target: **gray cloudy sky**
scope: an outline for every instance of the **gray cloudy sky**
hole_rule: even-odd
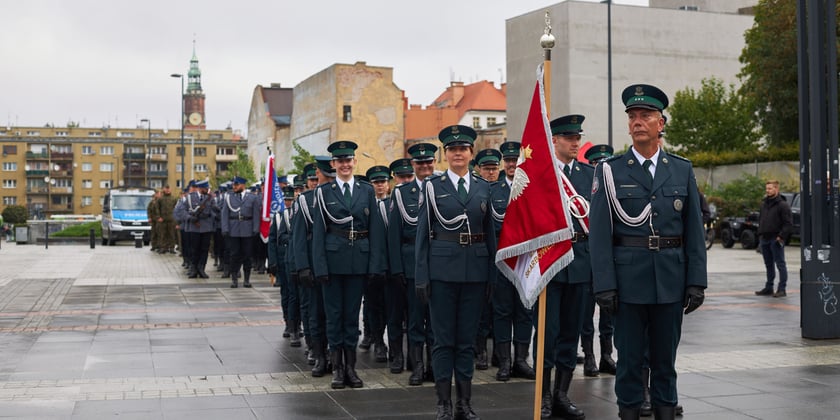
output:
[[[422,1],[376,0],[338,1],[240,0],[236,1],[150,0],[135,2],[120,0],[21,0],[0,2],[0,16],[4,17],[0,48],[0,125],[41,126],[49,122],[61,127],[71,120],[89,126],[136,127],[143,118],[151,118],[153,128],[180,128],[179,82],[170,73],[187,73],[195,37],[205,96],[208,128],[222,129],[230,125],[246,134],[250,100],[255,86],[275,82],[289,88],[334,63],[366,62],[370,65],[393,67],[395,84],[406,92],[409,102],[427,105],[454,79],[468,83],[484,79],[500,82],[505,66],[505,20],[559,2],[555,0],[426,0]],[[647,5],[647,0],[615,0],[616,4]]]

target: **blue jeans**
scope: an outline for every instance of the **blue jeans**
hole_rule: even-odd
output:
[[[760,239],[760,246],[766,268],[767,278],[765,288],[772,290],[775,278],[775,270],[778,269],[779,273],[779,278],[778,291],[785,291],[788,276],[784,253],[784,245],[775,239],[770,240]]]

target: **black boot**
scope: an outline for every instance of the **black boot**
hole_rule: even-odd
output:
[[[616,375],[616,364],[612,357],[612,352],[613,348],[612,343],[612,337],[600,337],[601,353],[601,357],[599,367],[599,372],[607,373],[612,375]]]
[[[595,377],[599,376],[599,371],[598,367],[595,362],[595,359],[593,347],[593,336],[583,337],[582,335],[581,340],[582,348],[584,352],[584,364],[583,368],[584,376],[589,377]]]
[[[413,369],[409,379],[409,386],[417,386],[422,385],[423,381],[423,377],[425,368],[423,360],[423,345],[412,345],[410,348],[411,357],[413,360]]]
[[[370,333],[364,333],[362,339],[358,345],[359,349],[361,349],[367,351],[370,349],[372,342],[370,335]]]
[[[390,363],[389,367],[391,373],[396,374],[402,373],[404,365],[404,359],[402,341],[401,339],[399,340],[389,341],[391,354],[390,357]]]
[[[435,383],[435,389],[438,398],[436,420],[453,420],[452,404],[451,397],[451,379],[446,379],[436,382]]]
[[[216,267],[220,266],[219,265],[219,258],[214,256],[214,262],[213,266]]]
[[[298,328],[299,328],[299,324],[296,323],[290,335],[290,344],[289,342],[290,347],[292,347],[296,348],[301,347],[302,343],[301,342],[301,334]]]
[[[316,362],[311,370],[312,377],[323,377],[326,373],[327,369],[326,368],[327,363],[326,358],[324,354],[323,344],[317,340],[313,340],[312,345],[310,348],[310,353]]]
[[[552,413],[553,417],[558,417],[569,420],[581,420],[585,418],[584,412],[576,407],[569,399],[568,394],[573,374],[573,370],[565,369],[559,369],[555,377],[555,388],[553,392]]]
[[[383,338],[382,340],[381,335],[377,335],[374,346],[375,350],[374,349],[375,361],[379,363],[384,363],[388,361],[388,348],[385,344]]]
[[[343,361],[343,349],[341,348],[330,350],[330,360],[333,367],[333,377],[331,383],[331,389],[343,389],[345,386],[345,371]]]
[[[456,379],[456,392],[457,398],[454,415],[455,419],[472,420],[480,420],[480,418],[473,410],[471,406],[471,380],[461,381]]]
[[[648,417],[652,415],[652,410],[650,392],[649,384],[650,382],[650,368],[643,368],[642,371],[643,393],[643,401],[641,406],[639,410],[640,416],[644,417]]]
[[[424,376],[425,380],[426,381],[435,383],[435,379],[433,371],[432,358],[432,344],[427,343],[425,349],[426,359]]]
[[[251,269],[244,269],[244,278],[243,287],[247,288],[251,288],[252,286],[250,282]]]
[[[619,407],[619,418],[622,420],[639,420],[640,416],[640,408],[625,408]]]
[[[359,388],[363,387],[363,382],[358,376],[355,370],[356,360],[356,348],[351,349],[347,347],[344,347],[345,373],[345,383],[352,388]]]
[[[508,381],[511,376],[511,353],[510,342],[506,342],[504,343],[497,343],[494,347],[495,352],[499,360],[499,368],[496,376],[496,380],[504,382]]]
[[[231,274],[231,283],[230,288],[237,288],[238,286],[238,275],[236,274]]]
[[[205,271],[205,267],[203,265],[199,265],[197,268],[197,273],[200,278],[205,279],[209,278],[209,274],[208,276]]]
[[[536,374],[533,368],[532,368],[527,364],[528,350],[528,344],[518,343],[514,343],[514,361],[510,376],[532,380],[536,379]]]
[[[653,407],[654,420],[674,420],[676,415],[675,407]]]
[[[542,389],[542,398],[540,415],[541,419],[547,419],[551,417],[553,409],[552,406],[551,377],[552,368],[543,368]]]
[[[475,370],[486,370],[489,368],[488,361],[486,341],[486,338],[477,338],[475,346]]]
[[[224,263],[223,266],[223,273],[221,277],[224,278],[229,278],[231,275],[230,269],[230,265],[226,263]]]
[[[189,278],[198,278],[198,270],[195,264],[189,264],[187,276]]]

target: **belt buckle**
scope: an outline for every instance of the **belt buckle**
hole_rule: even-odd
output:
[[[458,243],[463,246],[472,244],[471,243],[471,235],[468,233],[459,233],[459,238]]]
[[[656,235],[650,235],[652,236],[648,236],[648,249],[654,251],[659,251],[660,249],[660,236]]]
[[[352,230],[347,231],[348,235],[348,239],[351,241],[353,241],[357,240],[357,237],[358,231]]]
[[[578,240],[578,234],[577,232],[573,232],[573,234],[571,238],[571,243],[576,243]]]

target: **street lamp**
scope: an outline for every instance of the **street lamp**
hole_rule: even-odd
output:
[[[146,186],[150,188],[150,178],[149,171],[150,173],[151,150],[151,124],[150,119],[141,119],[141,123],[143,122],[147,123],[148,129],[148,138],[146,152],[145,156],[146,160],[146,167],[145,176]]]
[[[181,126],[180,138],[181,158],[181,177],[180,188],[184,188],[185,181],[184,176],[185,172],[184,163],[185,148],[184,141],[184,80],[182,74],[172,73],[174,74],[169,75],[174,78],[180,78],[181,82],[181,89],[180,93],[181,97],[181,114],[179,118]]]

